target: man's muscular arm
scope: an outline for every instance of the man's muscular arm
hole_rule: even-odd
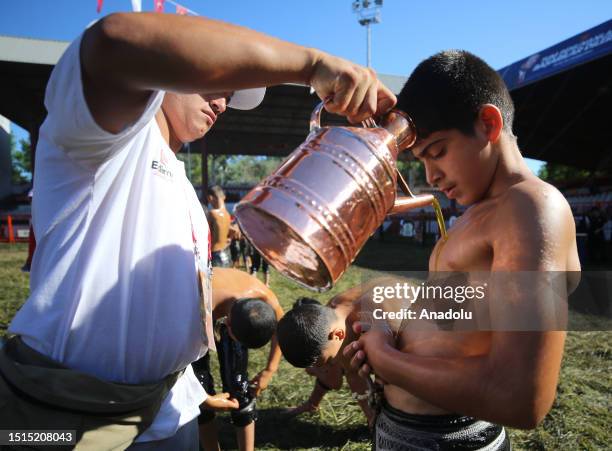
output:
[[[420,398],[447,410],[518,428],[533,428],[542,420],[549,410],[554,399],[566,333],[553,331],[531,332],[491,331],[491,347],[488,354],[477,356],[452,358],[419,356],[400,352],[392,347],[384,331],[374,329],[365,334],[346,351],[347,355],[354,354],[352,365],[358,367],[366,356],[370,367],[388,383],[402,388]],[[567,271],[572,258],[574,234],[572,217],[567,204],[555,190],[548,189],[541,191],[520,191],[509,193],[504,210],[500,213],[495,228],[500,231],[499,238],[492,241],[493,258],[492,271]],[[500,301],[499,308],[508,309],[506,303],[511,303],[514,310],[524,308],[535,314],[543,314],[542,322],[546,321],[546,312],[525,304],[526,297],[520,290],[513,296],[501,289],[500,294],[503,298],[489,300]],[[547,292],[537,294],[529,293],[529,302],[547,304]],[[453,332],[438,332],[446,335],[450,343],[453,338]],[[491,303],[493,320],[497,313],[495,304]]]
[[[378,81],[373,71],[320,51],[285,42],[249,29],[205,18],[149,13],[116,13],[103,18],[85,32],[80,49],[85,96],[96,122],[110,132],[117,132],[138,118],[144,109],[152,91],[160,89],[184,93],[224,93],[239,89],[293,82],[312,85],[322,99],[332,95],[333,101],[325,106],[331,112],[348,115],[354,122],[362,120],[376,112],[383,113],[395,104],[395,96]]]

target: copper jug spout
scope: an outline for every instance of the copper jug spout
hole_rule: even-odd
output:
[[[434,199],[434,195],[429,194],[412,197],[404,197],[396,199],[396,200],[392,208],[388,213],[390,215],[396,214],[400,214],[412,209],[429,206],[433,203]]]

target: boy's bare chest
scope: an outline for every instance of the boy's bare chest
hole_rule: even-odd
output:
[[[429,271],[490,271],[493,256],[491,244],[495,238],[493,234],[503,234],[503,230],[494,231],[491,222],[492,213],[489,208],[483,211],[478,211],[473,214],[466,213],[449,231],[446,241],[439,240],[430,256]]]

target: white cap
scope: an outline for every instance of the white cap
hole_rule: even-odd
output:
[[[234,109],[243,110],[250,110],[257,107],[263,100],[265,95],[266,89],[265,87],[261,88],[257,88],[240,90],[235,91],[231,97],[229,102],[227,106]]]

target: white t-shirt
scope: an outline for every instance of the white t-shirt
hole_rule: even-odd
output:
[[[49,113],[40,130],[36,156],[36,172],[34,181],[33,222],[37,245],[31,272],[31,295],[12,322],[10,332],[21,335],[28,345],[62,364],[109,381],[137,384],[158,381],[170,373],[189,366],[165,400],[154,422],[138,441],[156,440],[172,436],[178,428],[199,415],[199,405],[206,397],[189,364],[206,353],[200,310],[191,224],[200,249],[208,249],[208,225],[196,193],[186,177],[184,167],[164,141],[155,119],[163,98],[163,91],[153,94],[142,116],[133,124],[118,134],[107,133],[96,124],[84,99],[81,76],[78,39],[71,44],[54,69],[46,90],[45,105]]]

